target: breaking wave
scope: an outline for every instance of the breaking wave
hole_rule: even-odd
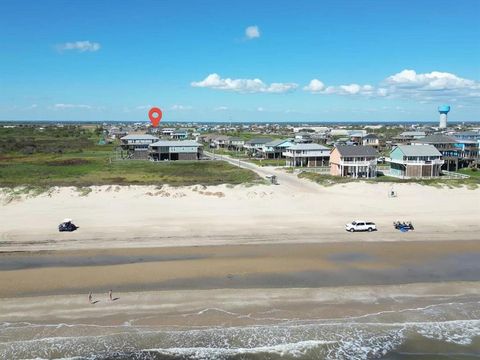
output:
[[[80,325],[73,326],[61,325],[55,326],[19,324],[2,324],[0,332],[0,359],[77,359],[100,360],[115,359],[119,360],[134,359],[138,360],[181,359],[203,360],[210,359],[344,359],[371,359],[382,358],[402,347],[410,340],[421,338],[461,346],[464,353],[470,351],[477,354],[478,348],[469,349],[475,338],[480,337],[480,320],[463,320],[459,321],[410,323],[402,324],[378,323],[316,323],[296,325],[260,326],[202,329],[177,331],[128,326],[108,327],[99,327]],[[23,333],[27,339],[11,340],[12,336]],[[109,333],[102,334],[107,328]],[[10,341],[3,340],[10,337]]]

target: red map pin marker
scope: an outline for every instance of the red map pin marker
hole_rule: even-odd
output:
[[[159,108],[155,107],[152,107],[149,111],[148,115],[153,127],[158,127],[162,117],[162,112]]]

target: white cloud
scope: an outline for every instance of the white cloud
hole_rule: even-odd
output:
[[[434,71],[429,73],[417,73],[413,70],[407,69],[393,75],[389,76],[376,87],[368,84],[364,85],[353,83],[345,85],[335,85],[327,86],[321,81],[317,79],[311,80],[309,84],[302,88],[303,90],[319,94],[330,94],[350,96],[355,95],[360,95],[370,97],[382,97],[416,99],[424,101],[437,101],[443,99],[450,101],[456,101],[461,98],[480,98],[480,83],[476,81],[463,78],[451,73]]]
[[[299,84],[291,83],[275,83],[267,84],[258,78],[252,79],[241,79],[221,78],[217,73],[212,73],[203,80],[196,82],[192,82],[190,86],[194,87],[209,88],[221,90],[225,90],[243,93],[283,93],[291,91],[297,88]]]
[[[326,94],[347,95],[372,95],[374,92],[374,87],[370,85],[361,85],[353,83],[352,84],[335,86],[330,86],[326,87],[324,83],[318,79],[314,79],[310,81],[309,85],[305,86],[303,89],[312,93]]]
[[[79,52],[95,52],[99,50],[100,50],[101,46],[100,44],[96,42],[84,41],[77,41],[75,42],[69,42],[57,45],[57,49],[60,51],[67,51],[71,50]]]
[[[259,112],[263,112],[265,109],[262,107],[258,107],[257,110]]]
[[[187,105],[174,104],[171,108],[171,110],[188,110],[192,109],[192,107]]]
[[[256,26],[248,26],[245,30],[245,35],[248,40],[258,38],[260,37],[260,31],[259,27],[255,25]]]
[[[462,78],[454,74],[446,72],[433,71],[429,73],[418,73],[414,70],[407,69],[388,77],[384,81],[385,91],[389,96],[396,97],[407,97],[422,98],[428,100],[432,100],[438,98],[449,98],[450,101],[454,101],[458,98],[480,98],[480,83],[473,80]]]
[[[325,84],[321,81],[317,79],[312,79],[308,85],[303,88],[303,90],[313,92],[320,92],[324,90],[325,88]]]
[[[93,106],[82,104],[74,104],[56,103],[58,104],[54,104],[53,107],[55,110],[72,109],[91,109],[92,107]]]
[[[228,110],[228,107],[226,106],[219,106],[217,107],[216,108],[215,106],[214,111],[224,111]]]

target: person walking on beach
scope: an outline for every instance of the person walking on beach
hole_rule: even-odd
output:
[[[92,298],[92,294],[93,293],[89,292],[88,299],[89,303],[92,304],[93,304]]]
[[[112,289],[111,291],[110,289],[108,293],[109,297],[109,300],[112,301],[113,301]]]

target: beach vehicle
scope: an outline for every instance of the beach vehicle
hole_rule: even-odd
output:
[[[268,175],[265,177],[269,180],[270,180],[271,183],[275,185],[278,185],[277,177],[274,175]]]
[[[410,221],[406,222],[395,221],[393,224],[395,229],[396,229],[402,232],[412,231],[414,230],[414,226],[413,225]]]
[[[74,224],[72,219],[65,218],[63,221],[58,227],[59,232],[72,232],[78,229],[79,227]]]
[[[346,231],[352,232],[361,231],[369,231],[367,232],[376,231],[377,229],[375,223],[366,221],[362,221],[356,220],[357,221],[352,221],[352,222],[345,225]]]

